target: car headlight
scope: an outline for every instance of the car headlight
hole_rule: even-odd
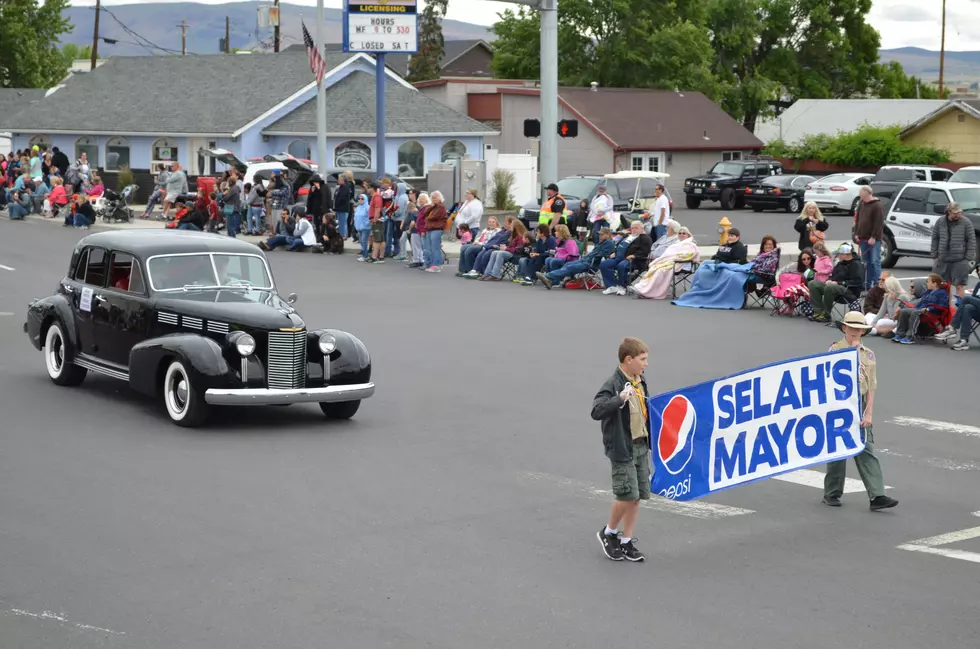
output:
[[[525,208],[521,207],[518,212],[518,216],[519,218],[523,218],[525,215]]]
[[[247,357],[254,353],[256,346],[254,338],[248,334],[243,333],[235,339],[235,347],[238,353],[243,357]]]
[[[323,334],[318,341],[319,348],[322,354],[326,355],[332,353],[336,348],[336,338],[330,334]]]

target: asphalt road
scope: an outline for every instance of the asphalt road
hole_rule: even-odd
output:
[[[478,283],[408,270],[395,263],[369,267],[348,256],[271,253],[281,293],[297,292],[306,321],[354,331],[372,349],[378,392],[350,422],[326,422],[314,406],[224,411],[208,429],[181,430],[166,422],[160,406],[110,379],[91,377],[79,388],[56,388],[21,330],[27,300],[53,291],[81,234],[46,222],[2,222],[0,235],[0,646],[14,648],[239,649],[246,647],[551,648],[621,646],[943,649],[980,647],[976,608],[980,545],[980,511],[980,431],[976,426],[976,379],[980,354],[870,340],[880,367],[875,429],[887,486],[902,505],[886,513],[870,514],[864,493],[848,493],[840,510],[824,507],[820,488],[772,479],[731,490],[690,508],[657,501],[641,511],[637,532],[646,564],[612,563],[603,557],[594,536],[608,514],[609,470],[589,408],[595,391],[616,365],[616,346],[623,335],[640,335],[655,347],[648,378],[655,391],[683,386],[761,364],[826,349],[836,332],[798,320],[770,318],[765,312],[707,312],[584,292]],[[924,544],[951,557],[897,548],[918,539],[950,534]],[[798,481],[818,483],[822,476],[811,472]]]

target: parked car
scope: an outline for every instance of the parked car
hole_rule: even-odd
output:
[[[363,400],[374,395],[371,360],[366,346],[351,333],[329,328],[309,328],[293,307],[295,293],[285,300],[279,296],[265,255],[252,244],[220,235],[183,231],[129,231],[100,232],[81,239],[74,249],[68,269],[54,295],[30,302],[24,329],[35,348],[44,352],[46,372],[57,386],[79,386],[89,371],[127,382],[135,391],[160,398],[172,423],[186,427],[202,425],[213,406],[284,405],[316,401],[327,418],[351,418]]]
[[[220,162],[239,171],[242,175],[242,182],[253,184],[258,180],[268,182],[275,170],[285,174],[292,186],[294,198],[305,203],[305,197],[308,192],[309,181],[316,172],[316,166],[286,154],[271,154],[264,157],[262,162],[251,162],[247,164],[241,161],[230,151],[223,149],[213,149],[206,151],[208,155]]]
[[[706,174],[685,179],[684,190],[686,197],[686,206],[690,209],[697,209],[703,201],[719,202],[722,209],[740,209],[745,206],[745,188],[750,185],[759,183],[762,179],[772,176],[781,175],[783,171],[781,163],[771,160],[750,158],[746,160],[717,162]]]
[[[980,186],[966,183],[950,183],[910,182],[901,189],[888,209],[885,220],[885,234],[882,244],[881,258],[883,267],[892,268],[900,257],[913,257],[930,258],[932,230],[937,220],[944,217],[946,208],[950,202],[958,202],[964,211],[964,216],[972,222],[976,231],[980,234]]]
[[[807,185],[816,179],[811,176],[797,175],[770,176],[757,183],[747,186],[744,191],[746,205],[756,212],[776,209],[785,210],[794,214],[799,214],[804,204],[803,200]]]
[[[813,201],[823,211],[844,211],[853,213],[860,199],[859,197],[860,187],[870,184],[873,174],[850,173],[841,173],[822,177],[812,182],[806,189],[804,197],[804,203]]]
[[[656,172],[618,172],[607,176],[589,175],[579,175],[567,177],[558,181],[559,193],[565,199],[568,210],[577,211],[580,200],[585,200],[591,203],[600,185],[605,184],[607,191],[613,202],[613,209],[617,212],[627,212],[631,210],[631,204],[644,204],[655,199],[656,184],[662,184],[667,175]],[[534,228],[538,220],[541,204],[539,200],[533,200],[524,205],[518,212],[518,216],[530,228]],[[647,177],[638,180],[636,174],[643,174]],[[618,179],[617,174],[627,174]],[[667,194],[673,209],[673,202]]]
[[[980,184],[980,166],[967,166],[958,170],[950,177],[949,182],[960,183]]]
[[[906,183],[917,181],[939,182],[948,181],[953,172],[943,168],[931,166],[899,165],[882,166],[872,179],[870,186],[874,194],[887,206],[898,192]]]

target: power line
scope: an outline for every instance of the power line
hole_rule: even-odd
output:
[[[157,53],[152,50],[157,50],[168,53],[177,54],[182,54],[180,50],[162,47],[154,43],[145,37],[131,29],[116,16],[112,11],[105,7],[101,7],[102,11],[108,13],[123,30],[137,40],[140,45],[149,52],[154,55]]]

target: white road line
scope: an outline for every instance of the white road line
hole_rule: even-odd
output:
[[[12,267],[1,264],[0,265],[0,269],[6,270],[9,271],[15,271],[16,269]]]
[[[917,540],[897,546],[897,549],[918,552],[962,560],[975,563],[980,563],[980,553],[940,547],[942,546],[960,542],[980,537],[980,527],[974,527]],[[972,512],[976,516],[980,516],[980,512]]]
[[[974,437],[980,437],[980,427],[915,417],[898,416],[890,421],[897,425],[907,427],[917,427],[932,431],[943,432],[947,432]]]
[[[658,511],[706,520],[717,519],[756,513],[752,510],[700,501],[689,501],[683,502],[671,500],[654,495],[650,500],[641,501],[641,507]],[[612,496],[611,491],[600,489],[589,483],[543,473],[527,472],[520,475],[525,479],[546,482],[564,489],[593,497],[607,498]]]
[[[824,489],[824,482],[825,472],[807,469],[801,469],[790,473],[774,476],[771,478],[779,481],[821,489]],[[866,491],[862,481],[854,478],[845,478],[845,482],[844,493],[862,493]],[[886,490],[892,488],[886,486]]]
[[[64,614],[57,614],[46,610],[41,613],[34,613],[26,610],[13,608],[8,611],[16,616],[33,618],[39,620],[51,620],[63,624],[67,624],[78,629],[93,631],[115,635],[125,635],[125,632],[116,631],[91,625],[70,622]]]
[[[16,315],[12,312],[6,312],[0,311],[0,317],[7,316],[11,316]]]
[[[961,550],[923,546],[912,544],[897,545],[897,549],[918,552],[963,560],[976,563],[980,563],[980,554]]]
[[[965,461],[960,461],[944,458],[918,457],[892,451],[888,449],[876,448],[875,451],[878,454],[907,459],[914,463],[919,463],[945,470],[952,471],[980,471],[980,463]]]

